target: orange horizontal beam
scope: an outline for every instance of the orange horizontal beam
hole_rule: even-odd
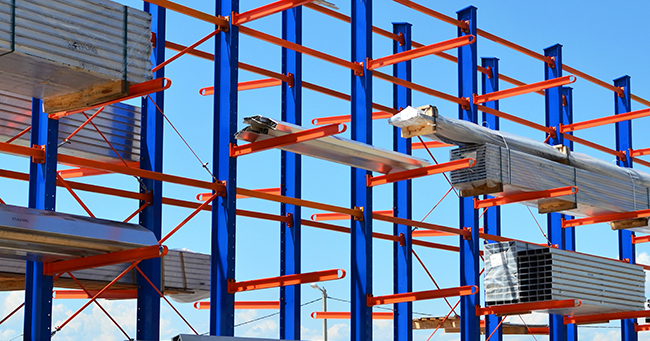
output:
[[[622,98],[625,94],[625,90],[621,88],[616,87],[613,85],[600,80],[583,72],[577,70],[563,63],[562,69],[577,76],[595,84],[610,90],[616,93]],[[648,103],[647,106],[650,106],[650,103]]]
[[[605,323],[611,320],[633,319],[646,317],[650,317],[650,310],[643,310],[639,311],[632,311],[612,313],[602,314],[587,315],[575,316],[564,316],[564,324],[583,324],[597,322],[601,322]]]
[[[576,194],[579,189],[575,186],[566,186],[568,187],[563,187],[546,190],[509,195],[487,199],[479,200],[475,197],[474,200],[474,205],[475,209],[485,208],[507,204],[528,201],[532,201],[541,199],[557,197]]]
[[[238,31],[242,34],[248,35],[267,42],[301,53],[312,56],[352,70],[356,73],[362,75],[364,71],[364,68],[362,64],[358,64],[311,49],[295,43],[252,29],[248,27],[240,26]]]
[[[515,96],[529,93],[573,83],[576,81],[576,77],[572,75],[557,78],[512,88],[489,93],[482,95],[473,94],[473,103],[478,104],[503,99]]]
[[[276,221],[288,224],[290,227],[293,223],[293,218],[289,216],[285,216],[258,212],[239,209],[236,210],[236,215],[245,217],[268,220]]]
[[[347,126],[343,124],[343,128],[339,130],[339,124],[333,124],[331,125],[323,126],[275,137],[238,146],[231,144],[230,147],[230,157],[237,157],[257,152],[308,141],[345,132],[347,128]]]
[[[460,235],[466,237],[471,237],[471,234],[468,230],[460,229],[433,224],[412,220],[401,218],[376,214],[373,214],[373,219],[376,220],[394,223],[413,227],[417,227],[432,230],[451,233],[456,235]]]
[[[351,115],[338,115],[340,116],[335,116],[315,118],[311,121],[312,125],[321,125],[339,123],[346,123],[351,121]],[[389,118],[393,116],[393,113],[385,112],[372,112],[372,120]]]
[[[229,279],[228,286],[228,292],[233,293],[260,289],[271,288],[308,283],[327,281],[341,279],[345,277],[346,273],[343,269],[334,269],[308,273],[288,275],[276,277],[261,279],[238,282]]]
[[[320,86],[309,82],[303,81],[301,86],[305,89],[307,89],[321,93],[337,98],[347,101],[351,101],[351,96],[343,93]],[[379,110],[388,113],[397,114],[398,110],[382,105],[376,103],[372,103],[372,108],[375,110]]]
[[[402,62],[411,60],[432,54],[471,44],[475,42],[475,36],[471,35],[466,35],[441,42],[425,46],[376,59],[367,61],[367,69],[372,70],[382,67],[396,64]]]
[[[274,78],[269,78],[265,79],[262,79],[243,82],[238,83],[238,91],[242,91],[263,88],[277,86],[281,85],[282,81],[278,79]],[[214,86],[209,86],[200,89],[199,92],[200,95],[205,96],[214,95]]]
[[[491,315],[491,314],[498,315],[510,315],[540,310],[571,308],[581,306],[581,300],[556,300],[554,301],[547,301],[527,303],[519,303],[486,307],[484,308],[476,307],[476,316]]]
[[[141,260],[161,257],[167,254],[168,250],[166,246],[153,245],[129,250],[115,252],[99,255],[79,258],[48,263],[43,263],[43,274],[50,276],[64,272],[71,272],[79,270],[99,267]]]
[[[457,236],[457,234],[447,233],[449,232],[444,232],[429,230],[423,230],[417,229],[419,230],[415,230],[411,233],[413,238],[431,237],[452,236]],[[484,228],[479,228],[479,232],[482,233],[484,232]]]
[[[452,147],[456,145],[448,144],[436,141],[425,141],[424,144],[422,142],[412,143],[412,148],[413,150],[422,149],[433,148],[448,147]]]
[[[217,25],[223,30],[226,31],[229,29],[229,22],[227,18],[216,16],[203,12],[166,0],[145,0],[146,2],[163,7],[172,11],[180,13],[203,21]]]
[[[630,156],[635,157],[641,156],[650,155],[650,148],[646,148],[642,149],[632,150],[630,152]]]
[[[513,115],[508,114],[482,105],[477,105],[477,109],[481,111],[510,121],[515,122],[528,127],[541,131],[545,132],[548,134],[555,135],[555,129],[541,125],[518,117]]]
[[[253,191],[272,194],[279,195],[281,195],[281,190],[279,186],[275,188],[254,189]],[[205,201],[212,196],[211,192],[207,193],[203,193],[197,194],[196,199],[200,201]],[[236,199],[240,199],[251,198],[249,197],[244,195],[238,194],[237,193],[236,198]]]
[[[280,309],[280,301],[235,301],[234,306],[235,304],[235,309]],[[194,303],[194,308],[198,310],[205,310],[210,309],[210,301],[200,301]]]
[[[99,291],[89,290],[87,294],[84,290],[54,290],[54,299],[89,299],[95,296]],[[109,299],[133,299],[137,298],[137,290],[133,289],[115,289],[113,290],[107,290],[102,293],[98,298]]]
[[[614,123],[650,116],[650,109],[644,109],[636,111],[613,115],[609,116],[585,121],[571,124],[567,125],[560,125],[560,133],[570,132],[609,124]]]
[[[311,215],[310,219],[314,221],[324,221],[345,220],[349,219],[352,217],[349,215],[337,213],[318,213]],[[379,214],[391,216],[393,215],[393,210],[381,210],[379,211],[373,211],[374,214]]]
[[[526,327],[528,334],[533,335],[549,335],[549,327],[527,327],[529,326]]]
[[[469,105],[468,100],[454,96],[432,89],[389,75],[375,70],[372,73],[373,77],[379,78],[385,80],[394,84],[400,85],[413,90],[426,94],[461,105]]]
[[[287,10],[310,2],[314,0],[281,0],[241,13],[233,13],[233,25],[240,25],[286,10]]]
[[[415,292],[397,294],[381,296],[375,296],[369,295],[367,298],[367,306],[374,306],[378,305],[399,303],[448,297],[473,295],[478,293],[478,286],[465,286],[453,288]]]
[[[644,324],[640,325],[636,324],[635,327],[635,331],[638,332],[645,331],[649,331],[650,329],[650,324]]]
[[[555,63],[553,59],[519,45],[480,29],[477,29],[477,34],[487,39],[507,47],[536,59],[537,59],[546,63],[550,66],[554,67]],[[563,68],[566,69],[566,68],[563,64]]]
[[[71,169],[61,170],[57,172],[61,177],[65,179],[98,175],[109,174],[112,172],[90,168],[77,167]],[[127,161],[126,164],[131,167],[139,168],[139,162],[135,161]],[[114,163],[118,164],[118,162]]]
[[[465,158],[467,159],[456,160],[434,165],[403,171],[392,173],[386,175],[370,177],[372,176],[367,176],[367,185],[371,187],[384,184],[426,176],[456,170],[473,167],[476,163],[476,160],[472,158]]]
[[[336,312],[328,311],[326,312],[311,312],[311,319],[351,319],[351,312]],[[391,320],[395,317],[393,312],[372,312],[372,319],[377,320]]]
[[[318,203],[301,199],[267,193],[258,192],[251,190],[241,188],[237,188],[237,194],[245,195],[250,197],[283,203],[293,205],[313,208],[315,209],[346,214],[351,215],[359,219],[363,219],[363,211],[356,209],[352,209],[326,204]]]
[[[570,227],[587,225],[591,224],[602,223],[639,218],[650,217],[650,209],[636,211],[598,215],[584,218],[567,220],[562,220],[562,228]]]
[[[636,158],[632,158],[632,160],[633,162],[650,168],[650,162],[646,161]]]
[[[650,235],[642,236],[635,236],[633,233],[632,238],[632,243],[634,244],[638,244],[643,243],[650,242]]]
[[[45,153],[43,149],[37,148],[33,148],[11,144],[6,142],[0,142],[0,152],[17,155],[31,157],[35,159],[45,159]]]
[[[564,134],[564,138],[571,141],[587,146],[600,151],[608,154],[613,155],[624,161],[627,159],[626,153],[614,150],[595,143],[589,141],[581,138],[579,138],[569,134]]]
[[[393,0],[405,6],[425,14],[455,26],[464,30],[468,30],[468,25],[466,22],[447,16],[443,14],[430,9],[429,8],[411,1],[409,0]]]
[[[51,118],[56,119],[89,110],[121,102],[127,100],[148,95],[154,93],[166,90],[170,87],[172,83],[170,79],[166,78],[160,78],[136,84],[130,86],[128,95],[112,100],[96,104],[85,108],[55,113],[48,116]]]

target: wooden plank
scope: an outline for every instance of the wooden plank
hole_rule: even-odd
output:
[[[469,197],[481,195],[491,194],[503,192],[503,186],[500,182],[494,186],[489,186],[486,184],[467,190],[460,190],[460,197]]]
[[[78,109],[86,108],[98,103],[106,102],[112,100],[128,95],[129,85],[125,86],[123,79],[111,82],[100,84],[94,86],[75,93],[51,98],[47,98],[43,100],[44,112],[49,113],[53,113]]]
[[[538,200],[538,213],[541,214],[564,211],[577,208],[577,205],[575,201],[571,201],[559,199],[552,198],[550,199]]]
[[[612,230],[628,229],[631,228],[644,227],[648,226],[648,219],[647,217],[645,218],[638,218],[623,220],[615,221],[610,223]]]

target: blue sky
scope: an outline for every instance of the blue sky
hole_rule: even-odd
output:
[[[650,8],[647,1],[628,1],[616,4],[608,1],[427,1],[420,3],[454,18],[456,11],[470,5],[478,7],[478,27],[542,54],[544,47],[562,43],[564,63],[607,82],[624,75],[631,75],[632,93],[650,99],[647,28],[644,18]],[[213,69],[211,62],[185,55],[167,68],[167,76],[174,83],[166,93],[165,113],[204,162],[211,160],[213,98],[198,95],[199,88],[212,85]],[[247,218],[237,218],[237,280],[279,276],[279,225],[275,223]],[[303,161],[303,198],[340,206],[349,206],[349,167],[305,157]],[[413,23],[413,40],[426,45],[456,37],[456,28],[391,1],[374,1],[374,25],[390,31],[392,21]],[[349,235],[303,227],[303,272],[349,267]],[[350,50],[350,25],[304,8],[303,45],[349,60]],[[279,150],[270,150],[238,159],[238,187],[251,189],[277,187],[280,181]],[[543,63],[478,37],[479,57],[499,57],[501,73],[529,83],[543,80]],[[581,79],[573,84],[575,122],[614,114],[614,93]],[[413,82],[450,94],[457,95],[457,70],[455,64],[432,55],[413,61]],[[54,338],[62,340],[122,340],[123,336],[100,311],[92,306]],[[173,131],[165,125],[164,172],[204,180],[210,177]],[[303,56],[304,80],[342,92],[350,93],[350,71],[308,56]],[[580,227],[577,231],[577,250],[615,259],[618,249],[615,233],[605,224]],[[280,87],[239,92],[239,118],[258,114],[280,119]],[[511,205],[503,208],[503,235],[540,243],[546,241],[525,206]],[[459,286],[458,253],[415,248],[441,287]],[[202,212],[167,242],[169,248],[184,248],[198,252],[209,253],[210,215]],[[281,49],[242,35],[239,61],[277,72],[281,72]],[[413,219],[421,219],[450,187],[441,175],[414,180]],[[350,113],[350,103],[304,89],[303,98],[303,122],[308,128],[312,118]],[[171,12],[168,16],[168,40],[186,46],[214,30],[209,24]],[[374,295],[390,294],[392,290],[392,244],[385,241],[375,241],[373,259]],[[81,192],[80,196],[98,217],[121,220],[137,208],[136,202]],[[501,111],[544,124],[544,103],[542,95],[530,94],[500,101]],[[0,178],[0,198],[12,205],[27,206],[27,183]],[[135,328],[135,301],[101,301],[133,336]],[[458,227],[457,201],[452,192],[425,221]],[[278,338],[277,316],[236,328],[236,335]],[[163,302],[162,337],[166,338],[190,331]],[[136,191],[138,185],[132,177],[104,175],[84,179],[90,183]],[[614,148],[614,125],[579,131],[577,136]],[[320,301],[303,308],[303,339],[321,339],[321,321],[312,320],[308,314],[319,309]],[[199,332],[208,332],[208,311],[197,311],[189,304],[175,304]],[[442,115],[456,117],[458,106],[414,91],[413,105],[435,104]],[[383,119],[373,123],[375,146],[392,148],[392,128]],[[163,230],[170,231],[192,211],[165,205],[163,212]],[[248,24],[253,28],[277,36],[281,36],[281,15],[277,14]],[[581,340],[614,340],[617,329],[580,327]],[[449,312],[443,300],[415,302],[413,311],[439,316]],[[635,149],[650,147],[647,131],[650,119],[644,118],[633,123]],[[84,303],[80,301],[55,301],[53,320],[55,326]],[[392,105],[392,85],[375,78],[373,101],[388,106]],[[238,208],[279,214],[279,205],[254,199],[238,200]],[[0,340],[8,340],[22,333],[22,312],[0,327]],[[164,196],[192,201],[199,189],[165,184]],[[349,300],[349,283],[347,279],[323,283],[331,297]],[[57,211],[85,214],[65,190],[58,189]],[[279,289],[269,289],[237,294],[237,300],[278,300]],[[391,209],[391,186],[375,187],[375,210]],[[433,290],[433,285],[419,264],[413,263],[414,290]],[[1,168],[28,172],[28,159],[0,155]],[[22,302],[22,292],[0,294],[2,317]],[[343,320],[330,321],[330,340],[349,339],[349,323]],[[542,133],[502,120],[501,129],[543,141]],[[374,58],[392,53],[392,41],[374,34]],[[375,322],[375,339],[391,339],[391,321]],[[237,323],[246,322],[274,311],[237,311]],[[211,13],[215,10],[212,2],[184,0],[178,3]],[[302,292],[303,303],[319,298],[321,293],[304,284]],[[576,144],[576,150],[611,162],[613,157]],[[241,12],[266,4],[266,0],[241,1]],[[638,260],[650,264],[647,245],[637,245]],[[330,300],[329,310],[349,311],[348,303]],[[335,0],[341,12],[350,15],[350,1]],[[438,149],[433,154],[440,162],[448,160],[448,149]],[[376,222],[374,231],[391,233],[392,225]],[[431,241],[457,245],[458,237],[439,237]],[[457,340],[459,335],[439,333],[431,340]],[[528,322],[545,323],[545,315],[525,315]],[[264,77],[241,71],[240,82]],[[427,339],[429,331],[415,331],[414,340]],[[139,9],[143,5],[140,1],[119,1]],[[204,51],[213,51],[213,39],[201,46]],[[426,151],[418,150],[413,155],[428,159]],[[307,219],[315,210],[303,209],[303,218]],[[545,230],[545,217],[534,214],[537,219]],[[510,340],[530,340],[530,336],[506,338]],[[633,102],[632,110],[643,109],[640,104]],[[501,82],[501,89],[512,87],[507,83]]]

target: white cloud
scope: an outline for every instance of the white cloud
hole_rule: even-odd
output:
[[[336,341],[341,340],[346,340],[350,339],[350,328],[348,324],[342,323],[338,323],[340,324],[334,324],[333,326],[329,327],[328,328],[328,340]]]
[[[618,330],[611,330],[605,334],[598,332],[596,332],[594,337],[593,337],[592,341],[603,341],[620,340],[620,331]]]

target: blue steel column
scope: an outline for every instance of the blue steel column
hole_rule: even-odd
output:
[[[482,74],[482,94],[499,91],[499,77],[498,58],[482,58],[482,66],[491,71],[491,75]],[[497,235],[501,236],[501,213],[500,206],[497,206],[488,208],[484,215],[484,226],[487,234]],[[501,341],[503,337],[502,328],[500,325],[501,317],[494,315],[487,315],[485,322],[485,336],[493,335],[491,340],[497,341]],[[483,125],[494,130],[500,130],[499,117],[486,113],[482,113],[482,117]],[[499,110],[499,101],[491,101],[484,104],[487,107]],[[484,198],[493,198],[493,196],[486,195]],[[494,241],[488,241],[488,243],[494,243]]]
[[[460,238],[460,286],[473,285],[480,286],[479,267],[479,234],[478,211],[474,209],[473,197],[460,198],[460,228],[471,228],[471,239]],[[468,107],[459,106],[459,119],[477,123],[478,115],[476,106],[471,100],[473,94],[478,94],[477,59],[477,44],[475,43],[458,48],[459,97],[471,99]],[[461,296],[461,341],[478,341],[480,337],[480,319],[475,315],[476,307],[480,302],[480,295]],[[476,28],[476,7],[471,6],[457,12],[458,19],[467,22],[469,27],[466,33],[459,27],[457,35],[462,36],[471,34],[477,37]]]
[[[404,243],[394,243],[393,250],[393,282],[395,294],[401,293],[412,292],[412,235],[410,226],[394,224],[393,233],[397,236],[404,235]],[[393,214],[397,217],[412,220],[412,180],[406,180],[393,183]],[[412,302],[394,304],[393,339],[397,341],[412,341]],[[393,54],[400,53],[411,49],[411,31],[412,25],[408,23],[393,23],[393,32],[402,36],[403,42],[393,42]],[[412,100],[411,89],[393,84],[393,105],[395,109],[405,108],[410,105]],[[411,155],[411,139],[402,138],[400,128],[393,127],[393,147],[395,151]],[[393,76],[411,82],[411,60],[393,65]]]
[[[351,219],[351,340],[360,341],[372,340],[372,308],[367,306],[367,295],[372,295],[372,189],[367,186],[367,177],[372,173],[363,169],[351,168],[351,206],[364,209],[364,220]],[[351,71],[351,139],[372,145],[372,72],[364,68],[364,73],[360,76]],[[361,62],[365,64],[367,59],[372,57],[372,0],[352,1],[351,16],[351,60],[356,63]]]
[[[567,124],[564,121],[562,103],[562,91],[560,87],[545,89],[546,126],[559,128],[560,123]],[[545,56],[555,58],[555,63],[554,68],[545,63],[544,70],[545,80],[562,77],[562,60],[561,49],[562,45],[557,44],[545,49]],[[561,223],[561,219],[562,215],[558,213],[549,213],[547,216],[547,232],[550,242],[557,245],[561,248],[564,244],[563,239],[563,233]],[[549,314],[549,341],[567,341],[567,329],[563,322],[563,317],[560,315]],[[551,138],[548,142],[552,145],[563,144],[564,140],[562,135],[558,134],[555,138]]]
[[[148,97],[142,98],[141,136],[140,155],[140,169],[162,172],[163,126],[163,117],[158,113],[156,105],[162,110],[164,110],[164,93],[160,92],[150,95],[156,104],[155,106]],[[137,277],[138,288],[136,338],[140,340],[158,340],[160,336],[160,297],[154,288],[138,272]],[[161,239],[162,219],[162,182],[142,178],[147,193],[151,195],[152,201],[139,215],[139,224],[154,232],[157,239]],[[153,66],[163,62],[165,57],[165,42],[166,8],[144,2],[144,10],[152,15],[152,32],[157,36],[151,59]],[[161,259],[143,260],[139,266],[146,276],[161,290]],[[154,73],[154,78],[164,78],[164,67]],[[140,192],[144,192],[144,188],[140,188]],[[140,205],[145,204],[141,200]]]
[[[617,164],[622,167],[632,168],[633,164],[628,151],[632,148],[632,121],[627,121],[616,123],[616,150],[623,151],[628,155],[626,161],[617,160]],[[615,94],[615,114],[621,114],[631,111],[631,101],[630,76],[624,76],[614,80],[615,87],[623,87],[625,92],[623,98]],[[636,259],[635,244],[632,244],[632,240],[633,232],[628,230],[618,230],[619,244],[619,260],[627,259],[632,264],[636,264]],[[638,335],[634,327],[636,319],[621,320],[621,339],[624,341],[637,341]]]
[[[293,74],[293,87],[286,83],[282,83],[282,121],[302,126],[302,90],[301,86],[302,64],[301,54],[289,49],[282,48],[282,74]],[[299,274],[301,270],[301,207],[281,203],[281,215],[293,214],[293,226],[289,226],[285,223],[281,223],[281,275]],[[301,298],[300,285],[280,287],[280,339],[293,340],[301,340],[300,302]],[[301,155],[283,151],[281,151],[281,187],[282,195],[301,199]],[[282,39],[302,45],[302,6],[282,12]]]
[[[236,158],[229,157],[229,145],[237,143],[234,137],[237,125],[238,81],[238,55],[239,35],[238,26],[230,25],[228,32],[221,32],[215,36],[215,89],[214,104],[213,173],[219,181],[226,181],[227,196],[220,196],[215,199],[212,206],[211,271],[210,304],[210,335],[229,336],[234,336],[234,294],[228,293],[227,286],[228,280],[235,280],[236,182],[237,165]],[[239,12],[239,0],[216,0],[216,15],[231,16],[232,12]]]
[[[33,208],[55,212],[56,194],[57,151],[59,120],[49,119],[48,114],[42,112],[42,99],[32,99],[31,145],[45,146],[45,163],[31,163],[29,177],[29,192],[28,207]],[[43,262],[27,261],[25,272],[25,289],[24,340],[51,340],[51,325],[53,276],[43,276]]]

